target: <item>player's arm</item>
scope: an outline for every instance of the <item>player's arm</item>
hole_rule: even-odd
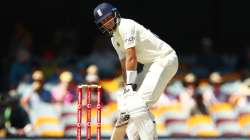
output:
[[[126,79],[130,77],[127,77],[127,75],[131,75],[127,73],[131,73],[131,71],[135,73],[137,73],[137,63],[136,52],[135,47],[131,47],[133,48],[129,48],[126,50],[126,54],[124,59],[120,60],[122,71],[123,78],[125,83],[129,84],[133,84],[135,81],[136,77],[132,77],[132,82],[130,79]]]
[[[135,47],[131,47],[131,48],[126,49],[125,61],[126,73],[126,83],[129,84],[135,84],[136,79],[137,75],[137,60]]]
[[[135,47],[131,47],[131,48],[126,49],[126,70],[131,70],[136,71],[137,67],[137,60]]]
[[[122,71],[122,74],[123,78],[125,84],[126,82],[126,65],[125,67],[126,58],[124,58],[120,60],[121,67]]]

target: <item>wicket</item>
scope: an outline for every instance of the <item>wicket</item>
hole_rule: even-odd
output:
[[[76,140],[81,140],[81,136],[82,120],[82,101],[83,93],[86,93],[86,111],[87,115],[86,122],[86,140],[91,140],[91,93],[91,89],[95,89],[97,96],[97,102],[96,106],[97,112],[97,119],[96,126],[97,124],[96,133],[96,140],[101,140],[101,101],[102,87],[99,85],[79,85],[77,88],[78,97],[77,106],[77,126],[76,124],[77,131]]]

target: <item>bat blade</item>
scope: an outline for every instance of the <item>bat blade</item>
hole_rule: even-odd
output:
[[[124,138],[126,134],[126,132],[127,124],[125,124],[123,125],[118,127],[114,127],[110,140],[124,140]]]

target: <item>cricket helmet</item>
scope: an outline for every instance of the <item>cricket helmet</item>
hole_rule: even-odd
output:
[[[95,22],[98,27],[103,33],[108,32],[106,33],[112,34],[111,31],[110,31],[104,27],[103,26],[101,23],[103,20],[110,16],[112,16],[114,19],[115,23],[114,30],[119,23],[120,21],[120,16],[119,12],[115,7],[108,3],[102,3],[98,5],[94,10],[94,14]]]

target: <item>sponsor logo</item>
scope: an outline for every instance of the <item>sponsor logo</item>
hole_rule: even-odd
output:
[[[135,39],[136,38],[132,36],[126,39],[125,38],[125,42],[132,43]]]

